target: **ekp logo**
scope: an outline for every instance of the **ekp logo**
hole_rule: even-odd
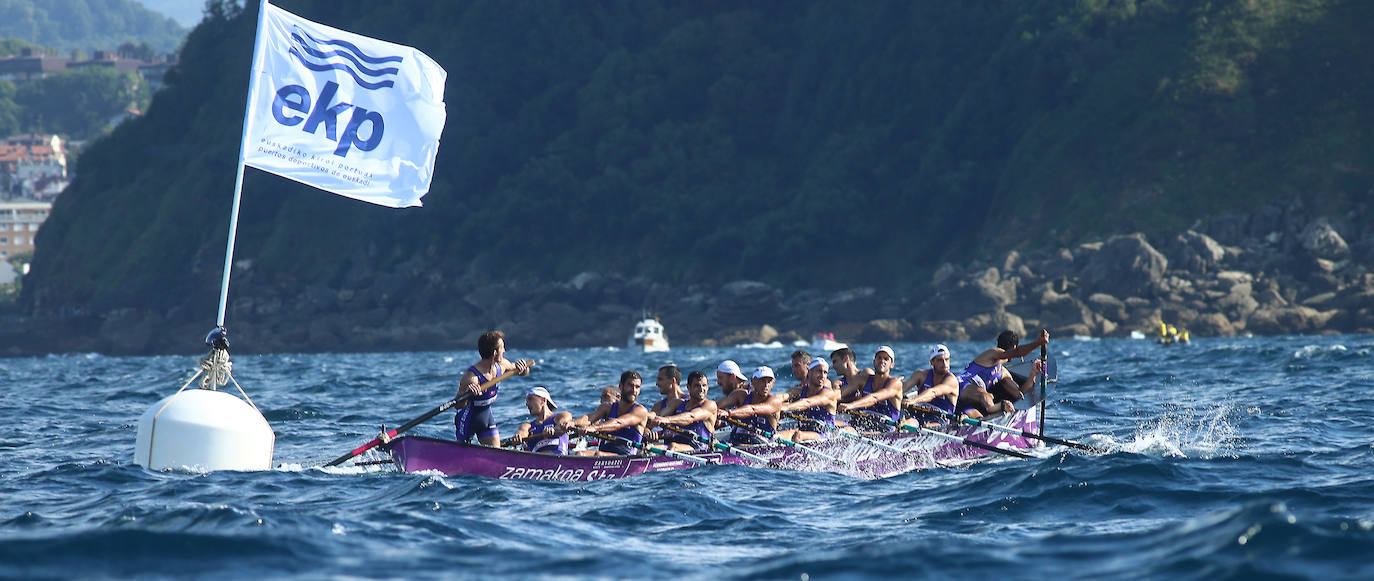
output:
[[[277,122],[288,127],[303,124],[302,131],[314,135],[322,124],[325,137],[337,143],[334,154],[344,158],[353,147],[363,151],[371,151],[379,145],[384,134],[385,124],[382,114],[347,102],[332,103],[340,86],[332,80],[326,82],[317,100],[313,100],[308,88],[300,85],[287,85],[278,90],[272,105],[272,115]],[[348,41],[315,38],[296,25],[291,32],[292,45],[288,52],[308,69],[319,72],[336,70],[348,73],[359,87],[371,91],[393,87],[398,68],[394,66],[378,66],[390,63],[400,63],[404,59],[400,56],[372,56]],[[337,130],[339,116],[350,108],[353,110],[341,134]],[[360,139],[359,135],[366,126],[367,139]],[[291,114],[292,110],[306,116]]]

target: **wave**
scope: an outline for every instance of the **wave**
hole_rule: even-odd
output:
[[[311,70],[319,72],[335,70],[348,73],[358,85],[368,90],[372,90],[394,86],[394,80],[386,77],[395,77],[399,72],[399,68],[393,67],[369,68],[364,62],[375,65],[394,62],[398,63],[404,61],[402,56],[374,56],[367,53],[352,43],[340,40],[315,38],[298,26],[294,26],[290,36],[293,42],[288,52],[304,66]],[[322,49],[320,45],[339,47],[339,49]],[[335,62],[334,57],[340,58],[346,62]]]

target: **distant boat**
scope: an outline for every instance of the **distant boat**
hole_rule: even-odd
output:
[[[669,343],[664,327],[658,319],[653,317],[647,317],[636,324],[633,332],[626,346],[631,349],[640,349],[644,352],[664,352],[670,350]]]
[[[812,338],[811,349],[821,354],[828,354],[836,350],[848,347],[848,345],[844,343],[836,341],[833,333],[815,333]]]

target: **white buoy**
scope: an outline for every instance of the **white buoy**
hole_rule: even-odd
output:
[[[150,469],[235,470],[251,471],[271,469],[275,436],[269,424],[256,408],[238,397],[221,391],[191,388],[182,390],[154,404],[139,420],[136,442],[135,463]]]

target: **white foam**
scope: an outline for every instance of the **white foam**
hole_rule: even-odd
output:
[[[1306,345],[1295,351],[1292,357],[1295,359],[1306,359],[1320,354],[1327,353],[1340,354],[1349,350],[1346,346],[1339,344],[1325,346],[1315,345]]]
[[[1181,405],[1170,405],[1165,408],[1166,412],[1163,416],[1146,421],[1138,427],[1131,441],[1114,442],[1109,447],[1116,447],[1123,451],[1147,455],[1175,457],[1198,457],[1208,459],[1220,456],[1234,456],[1238,444],[1237,431],[1231,421],[1233,416],[1244,411],[1230,401],[1219,405],[1199,404],[1195,406]]]
[[[745,349],[775,349],[784,347],[782,343],[777,341],[766,343],[757,342],[738,345],[734,348]]]

